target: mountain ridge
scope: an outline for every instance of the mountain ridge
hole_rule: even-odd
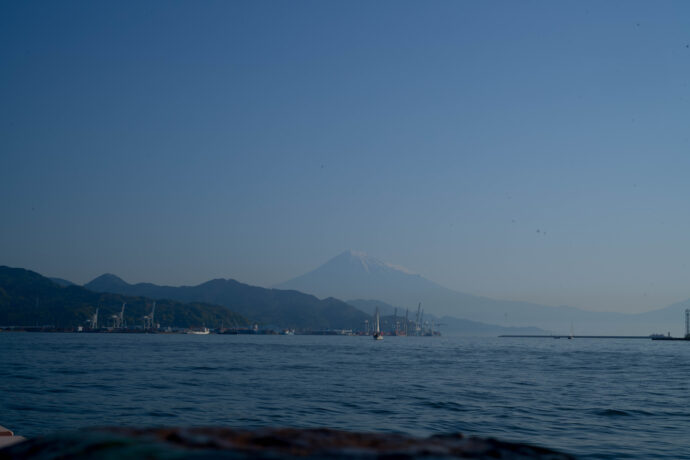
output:
[[[0,324],[4,326],[23,326],[50,325],[60,328],[73,328],[84,324],[98,309],[104,325],[110,316],[119,313],[123,303],[127,304],[125,310],[125,321],[131,325],[142,325],[142,317],[150,313],[153,300],[142,296],[129,296],[113,293],[98,293],[76,285],[63,286],[35,272],[21,268],[0,266]],[[181,302],[169,300],[157,301],[156,320],[164,327],[188,328],[201,326],[218,327],[222,324],[231,325],[248,326],[249,322],[242,316],[224,307],[200,302]]]
[[[130,284],[113,274],[104,274],[85,284],[85,288],[101,292],[113,292],[121,294],[145,296],[155,298],[166,298],[181,301],[200,301],[224,306],[264,325],[285,328],[308,329],[348,329],[361,328],[365,320],[370,319],[369,315],[344,302],[334,298],[319,299],[312,295],[292,290],[269,289],[250,285],[231,279],[216,278],[195,286],[164,286],[147,283]]]

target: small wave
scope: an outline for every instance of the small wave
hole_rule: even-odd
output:
[[[612,417],[631,416],[632,414],[628,412],[622,410],[610,409],[606,409],[604,410],[596,411],[596,415],[604,416],[608,417]]]
[[[173,387],[172,385],[168,384],[152,384],[147,387],[154,390],[161,390],[172,389]]]
[[[20,404],[9,404],[7,407],[8,409],[20,412],[44,412],[63,413],[68,412],[61,408],[57,409],[53,406],[32,405]]]
[[[17,374],[17,375],[12,376],[12,378],[23,380],[39,380],[39,377],[32,375],[21,374]]]
[[[342,401],[340,404],[345,407],[347,408],[358,409],[360,408],[360,404],[348,401]]]
[[[455,412],[461,412],[467,410],[463,406],[457,403],[451,402],[444,402],[432,401],[423,403],[423,405],[431,408],[438,409],[447,410]]]
[[[70,393],[74,392],[70,389],[66,388],[61,388],[57,387],[59,388],[50,388],[46,390],[45,391],[49,393]]]
[[[189,370],[194,371],[216,371],[222,368],[215,366],[211,366],[197,365],[199,366],[194,366],[189,368]]]
[[[26,405],[20,404],[9,404],[8,403],[7,408],[11,410],[15,410],[20,412],[29,411],[34,411],[35,409],[34,407]]]
[[[175,414],[167,413],[168,412],[155,411],[151,411],[153,412],[149,412],[145,415],[152,417],[158,418],[159,417],[165,417],[169,418],[171,417],[175,417]]]
[[[172,409],[177,413],[202,412],[203,411],[199,407],[193,406],[184,406],[180,407],[176,407]]]
[[[52,373],[63,375],[84,375],[89,373],[89,371],[87,370],[71,367],[66,367],[64,368],[55,369]]]

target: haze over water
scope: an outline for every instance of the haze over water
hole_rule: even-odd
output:
[[[4,364],[0,388],[1,423],[26,436],[96,425],[222,425],[234,427],[295,426],[402,432],[420,435],[454,431],[532,443],[572,453],[582,458],[690,458],[686,448],[690,430],[690,412],[687,408],[690,349],[684,342],[656,342],[641,340],[416,338],[386,337],[381,343],[368,337],[172,335],[0,333]]]

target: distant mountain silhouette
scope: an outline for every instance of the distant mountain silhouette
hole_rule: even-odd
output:
[[[129,326],[141,325],[143,316],[151,313],[152,299],[110,293],[100,294],[75,285],[63,287],[52,280],[29,270],[0,266],[0,326],[39,326],[50,325],[60,328],[71,328],[83,325],[99,307],[100,325],[107,325],[110,316],[119,312],[123,303],[127,304],[125,310],[125,321]],[[184,303],[172,300],[162,300],[157,302],[155,320],[163,327],[171,327],[182,328],[206,326],[210,327],[231,326],[248,326],[249,322],[242,316],[222,306],[195,302]]]
[[[130,285],[114,274],[106,273],[96,278],[83,286],[86,288],[95,292],[115,292],[120,293],[117,289],[126,289]]]
[[[266,289],[241,283],[231,279],[215,279],[196,286],[185,286],[177,287],[156,285],[149,283],[130,284],[113,274],[103,274],[85,285],[87,289],[100,292],[110,292],[127,295],[143,296],[160,299],[172,299],[184,302],[194,301],[222,305],[264,325],[285,328],[310,329],[360,329],[369,316],[354,307],[334,298],[319,299],[314,296],[291,290]]]
[[[76,284],[70,281],[60,278],[55,277],[51,277],[50,280],[59,285],[63,287],[71,286],[76,285]]]
[[[405,269],[369,256],[361,252],[345,251],[314,270],[275,287],[294,289],[314,294],[320,297],[332,296],[342,298],[374,299],[393,305],[416,310],[419,301],[425,310],[438,316],[450,316],[499,325],[526,326],[533,326],[536,319],[543,320],[555,312],[559,322],[567,322],[569,328],[569,320],[563,320],[563,313],[554,308],[520,302],[502,301],[453,291]],[[511,323],[506,325],[506,314]]]
[[[436,297],[453,292],[418,275],[399,267],[369,256],[362,252],[348,250],[331,259],[319,267],[307,273],[275,286],[282,289],[295,289],[322,297],[331,296],[348,299],[373,299],[407,308],[416,307],[418,302],[423,300],[420,295]],[[440,313],[443,305],[433,305],[435,312]]]
[[[354,300],[348,300],[347,303],[370,315],[374,315],[377,307],[381,315],[393,315],[396,310],[396,307],[382,301],[369,299],[356,299]],[[397,313],[400,316],[405,316],[405,308],[398,308]]]
[[[644,335],[661,330],[671,330],[681,324],[683,319],[678,312],[679,307],[670,310],[664,309],[640,315],[589,311],[567,306],[546,306],[525,302],[493,299],[455,291],[442,286],[408,270],[355,251],[345,251],[314,270],[275,286],[284,289],[295,289],[322,297],[331,296],[348,299],[372,299],[415,311],[419,301],[426,312],[440,317],[445,316],[505,327],[536,327],[562,335],[569,332],[571,321],[574,325],[576,334],[635,334]]]

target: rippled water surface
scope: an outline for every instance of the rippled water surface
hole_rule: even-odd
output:
[[[367,337],[98,334],[0,333],[2,364],[0,371],[0,423],[21,435],[32,436],[48,432],[97,425],[223,425],[237,427],[284,426],[314,427],[323,426],[353,430],[392,431],[420,435],[454,431],[533,443],[573,453],[582,458],[690,458],[690,343],[592,339],[408,338],[387,337],[381,342]]]

